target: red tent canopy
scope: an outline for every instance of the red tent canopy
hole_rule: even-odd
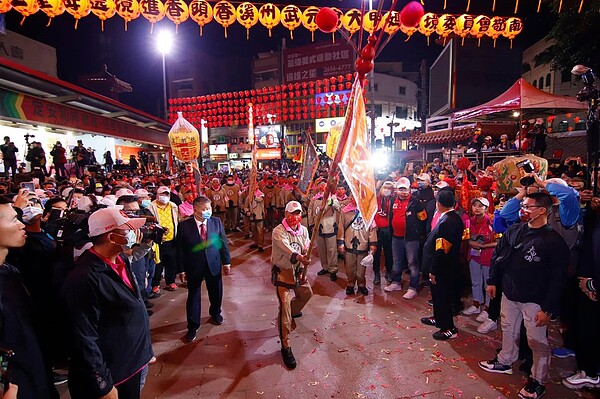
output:
[[[554,95],[538,89],[526,81],[522,77],[506,91],[494,99],[481,105],[464,110],[454,112],[453,117],[454,121],[472,121],[494,119],[502,119],[511,118],[511,112],[516,111],[522,111],[523,115],[533,117],[543,115],[563,114],[573,112],[579,112],[587,109],[587,104],[579,101],[571,97]],[[521,119],[527,119],[526,116]]]

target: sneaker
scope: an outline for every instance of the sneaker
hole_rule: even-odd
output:
[[[562,379],[562,384],[571,389],[594,388],[600,387],[600,376],[592,377],[586,375],[585,371],[577,371],[576,373],[568,377]]]
[[[303,316],[303,313],[302,312],[298,312],[300,313],[294,314],[293,313],[292,318],[299,318]]]
[[[405,294],[403,296],[404,299],[409,300],[410,300],[416,297],[418,294],[417,290],[413,289],[414,288],[409,288]]]
[[[475,320],[478,322],[482,323],[488,319],[489,318],[489,314],[488,312],[484,310],[477,316]]]
[[[454,328],[446,330],[440,330],[436,332],[432,335],[435,340],[446,340],[456,338],[458,337],[457,330]]]
[[[535,399],[539,398],[543,396],[545,392],[545,387],[536,380],[532,378],[529,378],[528,383],[520,390],[518,394],[520,398],[525,399]]]
[[[358,292],[365,296],[366,296],[370,293],[369,292],[367,288],[363,286],[359,286],[357,289]]]
[[[376,275],[374,276],[373,285],[380,285],[381,283],[381,277],[380,275]]]
[[[153,356],[148,363],[148,365],[151,365],[156,363],[157,362],[157,358]]]
[[[486,371],[496,373],[500,373],[512,375],[513,373],[512,366],[507,365],[503,364],[498,361],[497,357],[496,357],[490,361],[483,361],[478,363],[480,368]]]
[[[383,288],[386,292],[401,291],[402,289],[401,285],[399,283],[393,282],[390,284]]]
[[[336,272],[332,272],[330,275],[330,280],[333,281],[337,281],[337,274]]]
[[[282,347],[281,350],[282,357],[285,365],[290,369],[295,369],[297,365],[297,363],[293,354],[292,351],[291,347]]]
[[[481,313],[481,309],[480,308],[473,305],[472,305],[460,312],[464,315],[472,315]]]
[[[347,287],[346,290],[346,295],[354,295],[354,287]]]
[[[436,325],[436,321],[434,317],[432,316],[433,317],[429,317],[421,318],[421,323],[427,325],[434,326]]]
[[[197,331],[189,330],[184,338],[185,342],[187,343],[191,343],[195,341],[197,337],[196,332]]]
[[[318,273],[317,271],[317,275],[321,276],[325,275],[329,273],[329,271],[325,269],[321,269]]]
[[[173,283],[170,284],[165,288],[169,291],[176,291],[178,288],[177,284]]]
[[[151,293],[155,294],[159,294],[160,292],[160,288],[157,286],[153,286],[151,290]]]
[[[556,348],[552,350],[552,355],[553,355],[558,358],[565,358],[577,356],[576,355],[575,351],[562,347],[560,348]]]
[[[477,327],[477,332],[481,333],[482,334],[486,334],[497,329],[497,322],[492,320],[488,318],[488,319],[484,321],[481,325]]]

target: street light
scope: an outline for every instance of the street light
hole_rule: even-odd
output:
[[[167,97],[166,67],[165,60],[166,55],[169,53],[172,47],[172,35],[170,31],[163,29],[158,33],[157,46],[157,50],[161,53],[162,57],[162,67],[163,89],[163,107],[164,117],[165,121],[168,118]]]

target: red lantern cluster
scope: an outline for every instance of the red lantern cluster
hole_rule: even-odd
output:
[[[313,81],[307,81],[234,92],[218,93],[203,96],[169,99],[169,123],[174,123],[177,118],[177,112],[183,112],[184,117],[195,126],[199,126],[202,120],[206,121],[206,127],[211,128],[226,126],[244,126],[249,124],[247,108],[250,102],[253,106],[253,125],[257,126],[269,124],[283,124],[290,121],[306,121],[314,119],[332,117],[340,117],[344,115],[349,99],[354,75],[350,74],[331,77]],[[340,91],[347,91],[334,97],[327,94]]]

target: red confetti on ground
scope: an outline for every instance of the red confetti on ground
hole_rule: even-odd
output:
[[[441,372],[443,371],[439,368],[435,368],[437,369],[431,369],[423,371],[422,374],[434,373]]]

